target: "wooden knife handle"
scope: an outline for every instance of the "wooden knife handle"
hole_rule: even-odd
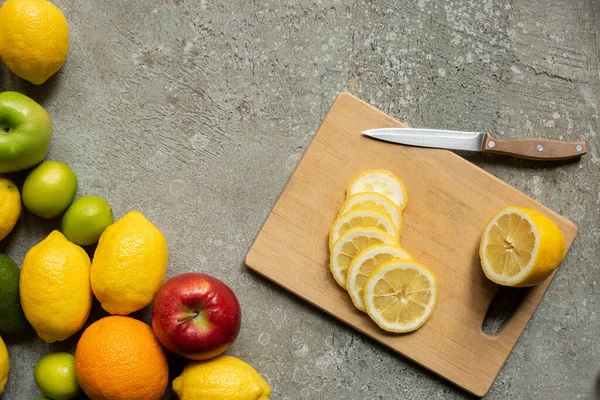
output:
[[[571,142],[543,139],[516,139],[500,140],[493,138],[489,133],[485,133],[482,151],[486,153],[509,155],[520,158],[535,160],[561,160],[579,157],[588,151],[584,142]]]

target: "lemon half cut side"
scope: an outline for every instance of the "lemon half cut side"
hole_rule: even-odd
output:
[[[536,211],[520,207],[506,207],[495,215],[485,229],[480,246],[480,257],[483,270],[486,276],[495,283],[502,285],[516,287],[523,287],[535,285],[546,279],[560,265],[566,254],[566,246],[563,234],[554,222],[544,215]]]

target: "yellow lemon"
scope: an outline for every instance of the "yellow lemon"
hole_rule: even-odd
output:
[[[367,312],[372,319],[384,330],[397,333],[414,331],[423,325],[432,314],[437,298],[437,283],[433,274],[429,269],[413,260],[404,260],[394,259],[381,265],[375,269],[366,283],[364,293],[364,300]]]
[[[21,213],[21,207],[20,194],[16,185],[14,182],[6,178],[0,178],[0,240],[2,240],[12,231],[18,220]]]
[[[7,383],[10,364],[8,351],[1,337],[0,338],[0,395],[2,394]]]
[[[380,265],[395,258],[402,259],[408,259],[412,258],[409,253],[404,250],[397,244],[391,244],[384,243],[372,245],[363,250],[352,259],[349,265],[347,275],[347,290],[356,308],[362,311],[366,311],[364,303],[364,288],[368,279],[373,271]]]
[[[544,215],[536,211],[520,207],[506,207],[498,212],[492,219],[484,231],[480,246],[480,257],[483,270],[487,277],[494,282],[503,285],[515,287],[522,287],[535,285],[546,279],[560,265],[566,254],[566,246],[563,234],[553,221]]]
[[[181,375],[173,381],[172,386],[180,400],[269,400],[272,389],[253,367],[238,358],[223,355],[208,361],[195,361],[188,364],[184,369]]]
[[[69,32],[67,20],[61,10],[49,1],[45,0],[6,0],[0,9],[0,58],[14,74],[36,85],[42,84],[61,68],[66,58],[69,46]]]
[[[388,216],[371,209],[358,209],[346,213],[338,217],[335,221],[330,231],[329,240],[329,248],[331,249],[339,236],[349,229],[363,227],[371,227],[379,229],[388,234],[394,237],[396,241],[399,241],[399,235],[400,233]]]
[[[335,280],[340,286],[346,289],[347,273],[351,260],[360,252],[370,246],[376,244],[385,243],[392,244],[397,243],[396,238],[376,228],[353,228],[344,232],[335,242],[330,252],[330,269]]]
[[[58,231],[53,231],[41,242],[32,248],[26,255],[21,269],[19,285],[21,303],[25,316],[41,338],[49,343],[66,339],[81,329],[88,317],[92,302],[92,293],[90,287],[90,259],[86,252],[80,247],[67,240],[65,236]]]
[[[150,304],[165,278],[168,261],[168,249],[166,241],[162,233],[139,212],[131,211],[118,221],[106,228],[100,237],[93,259],[91,273],[91,284],[94,294],[106,311],[112,314],[126,315],[141,309]]]
[[[361,209],[370,209],[387,215],[393,222],[397,230],[400,232],[402,225],[402,212],[390,199],[380,193],[372,192],[361,192],[347,197],[340,209],[338,216],[340,216],[350,211]]]
[[[387,197],[401,210],[405,209],[407,202],[407,196],[406,189],[402,181],[391,172],[387,170],[366,170],[356,177],[347,187],[347,195],[350,196],[358,193],[367,192],[374,192],[379,193]]]

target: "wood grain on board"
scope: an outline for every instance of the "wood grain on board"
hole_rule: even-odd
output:
[[[455,154],[445,150],[394,145],[363,137],[361,131],[373,128],[400,127],[404,125],[349,94],[341,94],[330,109],[246,256],[247,266],[307,301],[386,346],[472,393],[481,397],[487,393],[549,285],[550,279],[531,289],[501,331],[496,336],[488,336],[482,330],[482,324],[497,286],[485,278],[480,265],[478,249],[483,230],[494,214],[503,207],[513,205],[528,207],[544,213],[556,222],[564,234],[568,249],[572,245],[578,230],[573,223]],[[365,314],[355,309],[347,293],[337,285],[329,271],[328,232],[345,197],[345,188],[352,178],[365,169],[390,169],[405,183],[408,195],[408,204],[403,214],[403,227],[399,243],[418,261],[430,267],[437,277],[439,294],[437,306],[428,322],[417,331],[409,334],[389,334],[382,330]]]

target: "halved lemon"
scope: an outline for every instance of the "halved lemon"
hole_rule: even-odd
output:
[[[486,276],[495,283],[507,286],[518,287],[532,286],[546,279],[560,265],[566,254],[566,246],[563,234],[553,221],[541,213],[530,209],[519,207],[506,207],[495,215],[485,229],[480,246],[480,257],[483,270]]]
[[[402,222],[402,217],[401,210],[388,198],[380,193],[372,192],[361,192],[347,197],[340,209],[339,215],[342,215],[352,210],[361,209],[372,209],[381,213],[388,215],[391,219],[398,231],[401,232]]]
[[[366,284],[364,294],[364,300],[367,312],[372,319],[383,329],[390,332],[411,332],[421,327],[432,314],[437,298],[437,285],[435,277],[429,269],[413,260],[401,260],[395,259],[381,265],[374,270]]]
[[[362,311],[366,311],[363,298],[364,288],[369,277],[374,270],[380,265],[393,259],[408,259],[412,258],[408,252],[396,244],[389,244],[385,243],[370,246],[358,254],[352,259],[348,268],[347,281],[347,290],[356,308]]]
[[[400,179],[391,172],[387,170],[367,170],[356,177],[348,186],[347,191],[348,196],[358,193],[365,192],[375,192],[380,193],[389,198],[400,210],[404,209],[407,203],[407,198],[406,189]]]
[[[382,243],[387,243],[392,244],[397,241],[394,237],[376,228],[353,228],[344,232],[333,245],[330,254],[330,269],[336,282],[345,289],[347,276],[348,267],[351,261],[359,252],[372,245]]]
[[[364,227],[364,228],[371,227],[379,229],[393,237],[398,243],[399,239],[399,233],[390,218],[386,215],[370,209],[359,209],[357,210],[351,211],[340,216],[336,219],[330,231],[329,242],[329,246],[330,250],[341,234],[350,229]]]

